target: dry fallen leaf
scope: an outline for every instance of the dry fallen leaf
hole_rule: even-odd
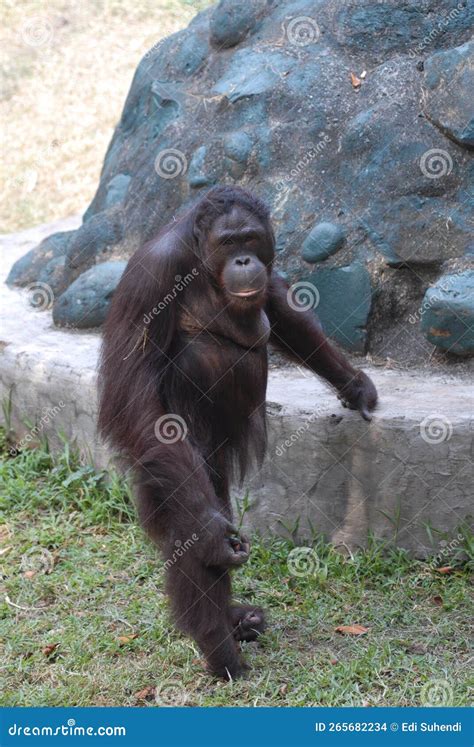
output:
[[[30,579],[36,576],[37,572],[34,570],[28,570],[23,573],[23,575],[24,577]]]
[[[155,687],[151,686],[148,686],[144,688],[144,689],[137,692],[134,697],[138,700],[146,700],[151,698],[154,697],[155,693]]]
[[[122,646],[127,644],[138,637],[139,633],[134,633],[132,634],[120,636],[118,638],[119,645]]]
[[[454,572],[455,569],[453,567],[449,566],[445,566],[445,567],[436,568],[435,570],[437,573],[444,574],[446,575],[451,573]]]
[[[50,657],[56,650],[59,645],[59,643],[52,643],[54,644],[49,644],[44,647],[43,646],[42,652],[45,656]]]
[[[357,636],[366,634],[370,629],[358,624],[354,625],[342,625],[335,628],[335,631],[343,635],[350,635]]]
[[[358,78],[355,74],[351,72],[350,75],[353,88],[356,89],[360,88],[362,82],[360,78]]]

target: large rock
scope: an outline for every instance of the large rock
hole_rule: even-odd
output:
[[[302,293],[306,292],[308,299],[313,295],[315,299],[314,306],[320,319],[324,331],[336,340],[343,346],[355,352],[364,353],[366,348],[367,332],[366,327],[372,303],[372,291],[369,273],[360,263],[354,263],[350,266],[327,268],[322,268],[307,276],[299,285],[295,284],[295,289],[300,288]]]
[[[234,46],[242,41],[246,37],[249,32],[254,30],[260,17],[265,12],[266,0],[248,0],[244,3],[237,3],[232,0],[222,0],[212,15],[210,23],[210,38],[214,47],[221,49]]]
[[[472,187],[471,152],[470,38],[474,21],[474,3],[455,0],[299,0],[222,0],[218,5],[198,14],[188,28],[156,44],[139,63],[120,119],[106,154],[97,192],[85,215],[83,225],[69,240],[60,239],[60,258],[36,250],[13,268],[9,282],[22,285],[47,274],[59,294],[98,263],[126,259],[138,245],[187,208],[213,184],[235,182],[251,189],[269,203],[275,221],[279,267],[293,284],[308,275],[305,258],[328,269],[327,278],[345,277],[346,268],[356,266],[367,272],[376,297],[409,296],[416,307],[422,298],[413,296],[413,277],[425,288],[443,272],[444,263],[463,259],[469,244]],[[393,304],[378,303],[374,319],[363,318],[361,329],[371,322],[375,339],[392,322]],[[330,312],[339,322],[348,311],[355,316],[358,299],[338,293]],[[329,242],[310,231],[322,222],[338,228]],[[359,349],[366,345],[365,331],[356,342],[353,334],[338,338],[343,345]],[[334,336],[339,324],[324,323]],[[88,315],[89,324],[102,317]],[[387,265],[401,272],[387,272]]]
[[[52,234],[41,241],[39,245],[30,250],[22,257],[14,263],[7,278],[7,284],[11,285],[26,286],[38,280],[40,274],[45,272],[49,264],[65,257],[66,252],[72,240],[77,235],[77,231],[66,231]]]
[[[304,260],[310,263],[315,263],[326,259],[340,249],[344,243],[345,237],[344,232],[340,226],[327,222],[320,222],[315,225],[303,243],[302,248],[302,256]]]
[[[53,319],[56,325],[62,327],[88,328],[99,326],[104,322],[116,287],[127,263],[123,261],[111,261],[99,264],[80,275],[59,298],[53,307]]]
[[[427,339],[435,345],[455,354],[463,354],[474,353],[474,271],[467,271],[457,274],[443,276],[431,287],[426,292],[420,311],[422,322],[422,329]]]
[[[425,63],[425,89],[424,110],[429,119],[449,137],[463,146],[474,148],[474,41],[456,48],[438,52],[430,57]],[[455,85],[450,84],[455,80]]]

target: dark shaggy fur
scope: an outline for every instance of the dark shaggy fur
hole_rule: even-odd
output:
[[[286,283],[272,270],[274,239],[266,206],[246,191],[233,187],[215,187],[193,209],[133,255],[116,291],[105,327],[100,372],[100,432],[126,456],[136,476],[136,494],[139,517],[146,531],[161,547],[167,570],[167,585],[177,625],[196,640],[213,672],[224,677],[238,676],[243,667],[236,641],[256,638],[266,625],[260,608],[232,605],[229,569],[247,560],[249,551],[247,540],[233,528],[228,484],[238,472],[242,478],[253,460],[260,462],[265,452],[265,401],[268,339],[291,357],[327,379],[349,406],[360,410],[365,418],[376,403],[376,390],[364,373],[356,371],[325,337],[312,311],[295,310],[288,304]],[[242,288],[264,277],[264,287],[250,301],[230,294],[228,284]],[[232,226],[237,239],[224,239],[228,226]],[[252,228],[255,238],[239,235]],[[256,267],[252,278],[244,268]]]

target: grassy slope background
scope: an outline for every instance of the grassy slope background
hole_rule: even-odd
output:
[[[271,625],[259,644],[244,644],[245,657],[252,667],[246,678],[230,684],[215,682],[205,673],[201,658],[193,643],[176,632],[171,625],[163,592],[163,563],[135,523],[129,495],[121,480],[109,478],[80,463],[68,450],[54,460],[44,446],[10,457],[4,444],[0,472],[0,659],[0,705],[311,705],[469,705],[473,696],[469,625],[473,618],[471,562],[462,559],[470,545],[467,537],[429,564],[410,559],[404,552],[372,542],[367,550],[345,557],[318,539],[313,543],[318,567],[304,577],[293,576],[287,560],[294,545],[284,540],[255,538],[250,562],[235,575],[235,597],[258,602],[268,609]],[[363,636],[339,635],[337,626],[356,624],[369,628]]]
[[[135,69],[143,54],[160,39],[184,27],[199,10],[211,4],[209,0],[54,0],[3,0],[0,4],[0,113],[2,144],[0,167],[2,198],[0,206],[0,232],[10,232],[82,212],[86,209],[95,192],[105,152],[114,127],[119,118]]]

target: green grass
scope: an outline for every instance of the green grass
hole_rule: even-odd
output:
[[[268,609],[271,625],[258,644],[246,644],[243,651],[251,669],[245,679],[230,683],[214,682],[205,672],[195,644],[172,629],[164,596],[162,563],[135,523],[128,493],[121,481],[82,465],[67,451],[53,459],[44,446],[10,458],[4,446],[0,472],[0,585],[0,705],[325,705],[402,705],[439,704],[466,705],[471,702],[469,628],[473,610],[469,572],[473,565],[459,551],[439,559],[439,565],[456,567],[450,574],[438,574],[434,565],[413,560],[401,550],[385,549],[373,541],[367,550],[346,558],[318,539],[313,547],[319,562],[314,573],[301,577],[293,576],[286,560],[294,545],[280,539],[254,539],[251,561],[235,575],[236,598],[259,602]],[[360,637],[340,636],[335,627],[359,623],[370,630]],[[54,644],[58,646],[48,655],[45,648]]]

